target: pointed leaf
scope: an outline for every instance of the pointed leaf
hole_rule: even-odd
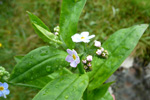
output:
[[[61,41],[59,41],[58,37],[52,33],[51,33],[49,29],[38,17],[33,14],[29,12],[27,12],[30,18],[30,19],[35,31],[42,40],[49,43],[53,45],[57,45],[56,46],[58,45],[55,43],[61,44]]]
[[[108,50],[109,54],[109,55],[108,59],[101,59],[96,57],[94,58],[92,63],[93,69],[92,71],[88,73],[90,79],[90,83],[89,88],[90,90],[94,89],[98,87],[108,79],[117,69],[126,58],[127,57],[128,57],[135,47],[139,40],[142,35],[147,28],[148,26],[147,24],[143,24],[141,25],[137,25],[129,28],[123,29],[122,29],[116,32],[111,36],[110,37],[110,38],[101,46],[105,48],[104,49]]]
[[[34,100],[67,100],[65,99],[70,100],[80,100],[82,97],[83,93],[85,90],[88,84],[88,76],[85,74],[79,77],[78,75],[72,74],[74,75],[64,76],[62,77],[54,80],[47,84],[33,99]]]
[[[18,62],[14,69],[11,75],[10,80],[12,82],[21,82],[25,81],[23,82],[34,80],[40,77],[45,76],[49,74],[54,72],[54,71],[63,66],[67,66],[69,64],[65,59],[68,54],[65,52],[52,47],[47,46],[41,47],[34,50],[28,53],[27,55],[23,57],[19,63]]]
[[[48,27],[36,16],[30,12],[28,10],[27,12],[31,21],[31,23],[34,23],[40,26],[45,29],[45,30],[50,31]]]
[[[108,90],[105,95],[100,99],[96,99],[99,100],[114,100],[112,96],[109,92]]]
[[[71,37],[73,35],[77,32],[77,24],[81,13],[84,6],[86,2],[86,0],[63,0],[61,9],[60,22],[60,35],[62,40],[63,40],[67,47],[72,48],[74,48],[74,44],[75,45],[72,40]]]
[[[44,41],[54,45],[57,43],[60,44],[62,44],[61,40],[60,42],[57,36],[50,32],[46,30],[37,24],[33,23],[33,25],[36,30],[38,34]]]

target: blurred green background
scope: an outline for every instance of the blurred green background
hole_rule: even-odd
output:
[[[0,48],[0,65],[5,67],[10,73],[16,63],[14,60],[14,56],[19,55],[24,55],[30,51],[42,45],[46,45],[35,33],[30,22],[29,23],[29,18],[26,11],[30,11],[36,15],[52,30],[57,25],[59,25],[59,17],[61,4],[61,0],[0,0],[0,43],[3,45]],[[86,6],[83,11],[78,24],[78,32],[87,31],[91,34],[95,34],[100,35],[99,40],[103,42],[113,33],[119,29],[129,27],[133,25],[145,23],[150,24],[150,0],[87,0]],[[133,56],[138,56],[149,61],[150,57],[150,27],[142,37],[140,41],[135,49],[132,53]],[[11,92],[7,99],[8,100],[30,100],[36,94],[37,90],[24,87],[12,86],[10,88]],[[4,100],[1,97],[0,100]]]

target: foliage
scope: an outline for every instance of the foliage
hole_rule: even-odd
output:
[[[98,59],[98,62],[99,62],[99,60],[102,60],[103,61],[103,60],[108,60],[109,61],[108,59],[110,59],[110,58],[113,59],[111,58],[111,54],[108,59],[99,59],[99,58],[94,58],[93,61],[95,61],[96,62],[95,59]],[[92,65],[93,65],[93,74],[95,69],[94,69],[95,68],[94,66],[98,66],[99,67],[100,65],[94,65],[94,62],[93,63]],[[119,63],[118,66],[116,66],[116,68],[114,69],[113,73],[117,69],[117,67],[119,67]],[[19,80],[23,80],[25,77],[23,77],[23,79],[21,78]],[[47,72],[45,71],[46,68],[43,68],[45,72],[44,73]],[[109,53],[111,53],[111,50],[109,51],[109,49],[107,49],[109,51]],[[106,65],[108,63],[104,64],[105,66],[108,66]],[[36,77],[33,75],[33,77],[35,77],[35,78],[33,78],[34,80]],[[61,36],[59,41],[61,41]],[[110,76],[112,73],[110,73],[110,75],[107,75]],[[99,74],[96,75],[99,77]],[[139,26],[135,26],[135,27],[139,27]],[[62,48],[66,48],[66,46]],[[36,24],[40,26],[39,24]],[[79,27],[81,24],[79,24]],[[76,31],[73,32],[76,33]],[[134,37],[133,40],[135,40]],[[69,42],[66,42],[66,44]],[[71,43],[69,43],[69,46]],[[104,69],[104,70],[107,70],[107,69]],[[141,32],[141,34],[143,33]],[[45,41],[45,39],[43,39]],[[138,41],[138,39],[136,39]],[[113,47],[114,45],[112,45]],[[121,63],[121,61],[119,61]],[[17,69],[17,67],[15,69]],[[16,73],[18,73],[17,71]],[[45,78],[46,76],[44,76]],[[89,92],[91,92],[90,90]],[[91,24],[93,25],[92,23]],[[128,37],[131,38],[131,37]],[[63,39],[66,40],[66,39]],[[129,54],[129,53],[126,53]],[[66,56],[63,56],[66,57]],[[65,67],[65,66],[62,66]],[[105,43],[103,45],[104,45]],[[36,60],[34,59],[34,60]],[[108,68],[106,67],[106,68]],[[49,74],[51,74],[49,73]],[[30,77],[30,78],[32,78]],[[105,79],[105,80],[107,80]],[[18,82],[20,82],[18,81]],[[82,7],[81,7],[82,8]],[[93,27],[93,26],[92,26]],[[146,26],[145,26],[146,27]],[[41,30],[41,29],[40,29]],[[144,30],[144,29],[143,29]],[[50,33],[50,32],[49,32]],[[52,33],[52,32],[51,32]],[[134,32],[133,32],[134,33]],[[65,34],[65,33],[64,33]],[[135,35],[135,34],[134,34]],[[119,38],[119,37],[118,37]],[[62,41],[63,42],[63,41]],[[106,41],[107,42],[107,41]],[[52,44],[52,43],[51,44]],[[109,43],[110,44],[110,43]],[[74,45],[74,44],[73,45]],[[55,46],[55,45],[54,45]],[[64,46],[64,45],[63,46]],[[134,46],[133,46],[134,47]],[[71,47],[72,48],[72,47]],[[121,47],[120,47],[121,48]],[[32,51],[31,51],[32,52]],[[130,51],[131,52],[131,51]],[[126,55],[127,56],[127,55]],[[25,59],[25,58],[24,59]],[[100,61],[101,62],[101,61]],[[17,65],[16,65],[17,66]],[[29,67],[29,66],[28,66]],[[112,66],[113,67],[113,66]],[[20,67],[19,67],[20,68]],[[102,68],[103,69],[103,68]],[[108,71],[109,72],[109,71]],[[90,73],[90,72],[89,72]],[[45,75],[45,74],[44,74]],[[90,75],[90,74],[89,74]],[[14,76],[15,77],[15,76]],[[20,77],[20,76],[19,76]],[[89,76],[90,77],[90,76]],[[42,77],[41,77],[42,78]],[[18,79],[17,80],[18,80]],[[28,80],[28,79],[27,79]],[[13,81],[13,80],[12,80]],[[27,83],[26,84],[27,84]]]

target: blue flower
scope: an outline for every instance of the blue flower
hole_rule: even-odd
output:
[[[10,92],[8,89],[8,84],[4,82],[5,83],[1,83],[0,81],[0,97],[2,97],[6,98],[6,94],[7,96]]]

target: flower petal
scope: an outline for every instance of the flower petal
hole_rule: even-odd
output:
[[[70,63],[70,66],[73,67],[77,67],[77,63],[74,61]]]
[[[3,95],[3,92],[1,90],[0,92],[0,97],[4,96]]]
[[[4,92],[3,93],[6,95],[7,95],[11,92],[7,89],[6,89],[2,91]]]
[[[89,32],[83,32],[82,31],[81,36],[86,37],[87,37],[89,36]]]
[[[81,58],[77,57],[75,62],[78,64],[80,63],[80,59]]]
[[[66,61],[69,62],[70,62],[74,61],[72,56],[69,55],[66,57]]]
[[[92,35],[87,38],[89,39],[96,37],[94,36],[96,35]]]
[[[78,56],[77,52],[73,49],[73,55],[74,53],[77,58]]]
[[[2,86],[4,84],[0,82],[0,86]]]
[[[86,43],[90,42],[90,40],[88,39],[84,39],[83,42]]]
[[[80,34],[76,34],[71,37],[73,42],[82,42],[81,39],[81,35]]]
[[[67,53],[70,55],[74,54],[73,53],[73,51],[69,49],[67,49]]]
[[[1,85],[5,88],[3,89],[7,89],[8,88],[8,84],[5,82]]]

